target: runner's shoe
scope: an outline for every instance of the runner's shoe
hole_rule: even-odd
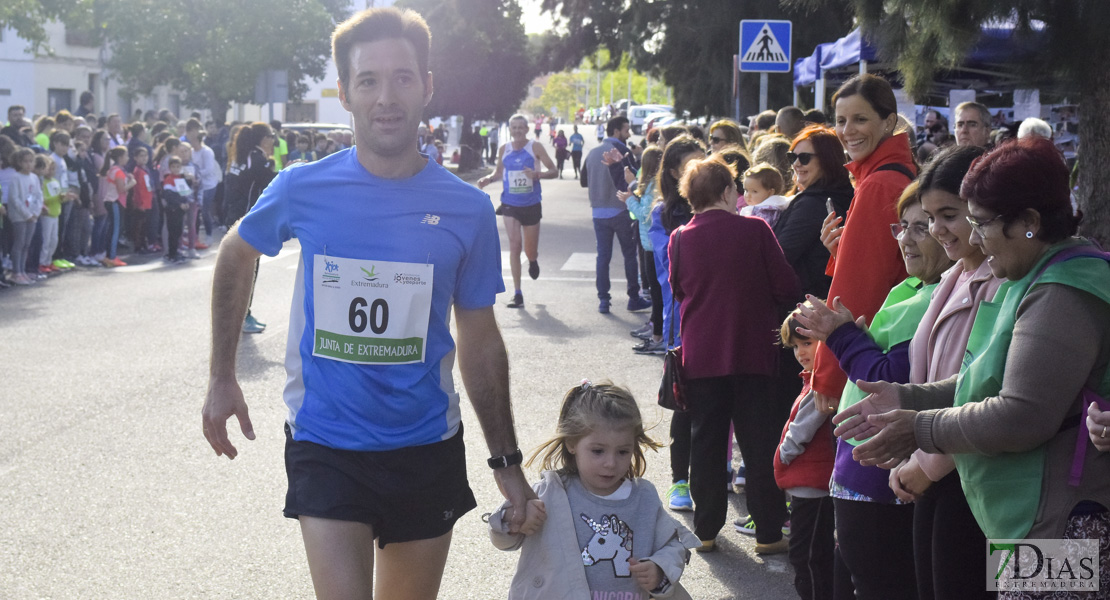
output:
[[[540,268],[537,261],[529,261],[529,267],[528,272],[530,277],[534,280],[538,279],[540,272]]]
[[[518,294],[514,294],[512,301],[506,304],[507,307],[512,308],[521,308],[524,306],[524,302],[523,297],[521,293],[516,293]]]

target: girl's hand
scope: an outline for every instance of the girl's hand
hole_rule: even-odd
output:
[[[835,414],[839,406],[840,398],[835,396],[829,396],[814,390],[814,399],[815,405],[820,413],[825,414]]]
[[[541,500],[537,499],[531,499],[526,503],[525,517],[525,521],[520,529],[520,533],[527,535],[532,535],[536,533],[541,529],[547,518],[545,506]]]
[[[862,327],[864,323],[862,315],[857,321],[850,311],[840,303],[839,297],[835,297],[829,305],[814,296],[807,294],[806,298],[813,307],[802,304],[798,306],[797,320],[802,326],[797,331],[802,335],[823,342],[839,327],[856,320],[858,325]]]
[[[618,199],[622,202],[626,202],[633,194],[629,191],[617,191],[617,195]]]
[[[838,226],[842,219],[834,212],[827,215],[822,224],[820,239],[822,243],[830,253],[835,260],[840,237],[843,231],[843,227]]]
[[[660,584],[663,578],[663,572],[659,566],[649,560],[640,561],[634,557],[629,557],[630,573],[640,587],[648,591],[656,589]]]

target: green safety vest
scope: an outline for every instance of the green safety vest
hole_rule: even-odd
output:
[[[981,302],[970,334],[956,387],[954,407],[996,396],[1001,391],[1006,359],[1021,302],[1034,286],[1047,283],[1061,284],[1083,290],[1110,304],[1110,268],[1104,258],[1078,257],[1043,267],[1059,251],[1078,246],[1092,246],[1086,242],[1068,241],[1052,246],[1022,280],[1004,282],[991,302]],[[1045,444],[1030,451],[994,455],[966,454],[953,455],[970,508],[988,539],[1024,539],[1034,523],[1039,508],[1045,457]],[[1105,377],[1096,392],[1105,398],[1110,387],[1110,381]]]
[[[280,172],[284,166],[283,157],[288,155],[288,146],[286,141],[279,136],[278,135],[274,148],[273,160],[274,162],[274,168],[275,172]]]
[[[885,354],[894,346],[912,339],[923,316],[928,308],[933,291],[937,284],[926,285],[918,278],[910,277],[893,288],[872,321],[868,328],[868,334]],[[838,410],[840,412],[863,400],[867,395],[853,382],[849,381],[844,386]],[[853,445],[864,443],[849,437],[848,442]]]

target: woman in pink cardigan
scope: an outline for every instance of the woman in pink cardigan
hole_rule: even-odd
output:
[[[1003,280],[994,276],[980,248],[970,244],[971,225],[967,220],[967,202],[959,196],[960,186],[973,161],[985,153],[982,148],[956,145],[936,155],[918,178],[922,207],[929,218],[931,235],[941,244],[950,259],[958,262],[942,276],[910,345],[910,383],[918,384],[943,380],[959,372],[970,332],[980,303],[991,300]],[[914,502],[914,550],[919,600],[972,598],[973,590],[982,589],[982,578],[986,568],[985,537],[970,511],[952,457],[918,451],[889,473],[890,486],[901,499]],[[985,591],[982,597],[994,597]]]

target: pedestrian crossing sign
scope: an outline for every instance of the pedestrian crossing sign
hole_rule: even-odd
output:
[[[741,20],[740,25],[740,72],[762,72],[785,73],[790,72],[792,64],[791,50],[792,22],[785,20]]]

